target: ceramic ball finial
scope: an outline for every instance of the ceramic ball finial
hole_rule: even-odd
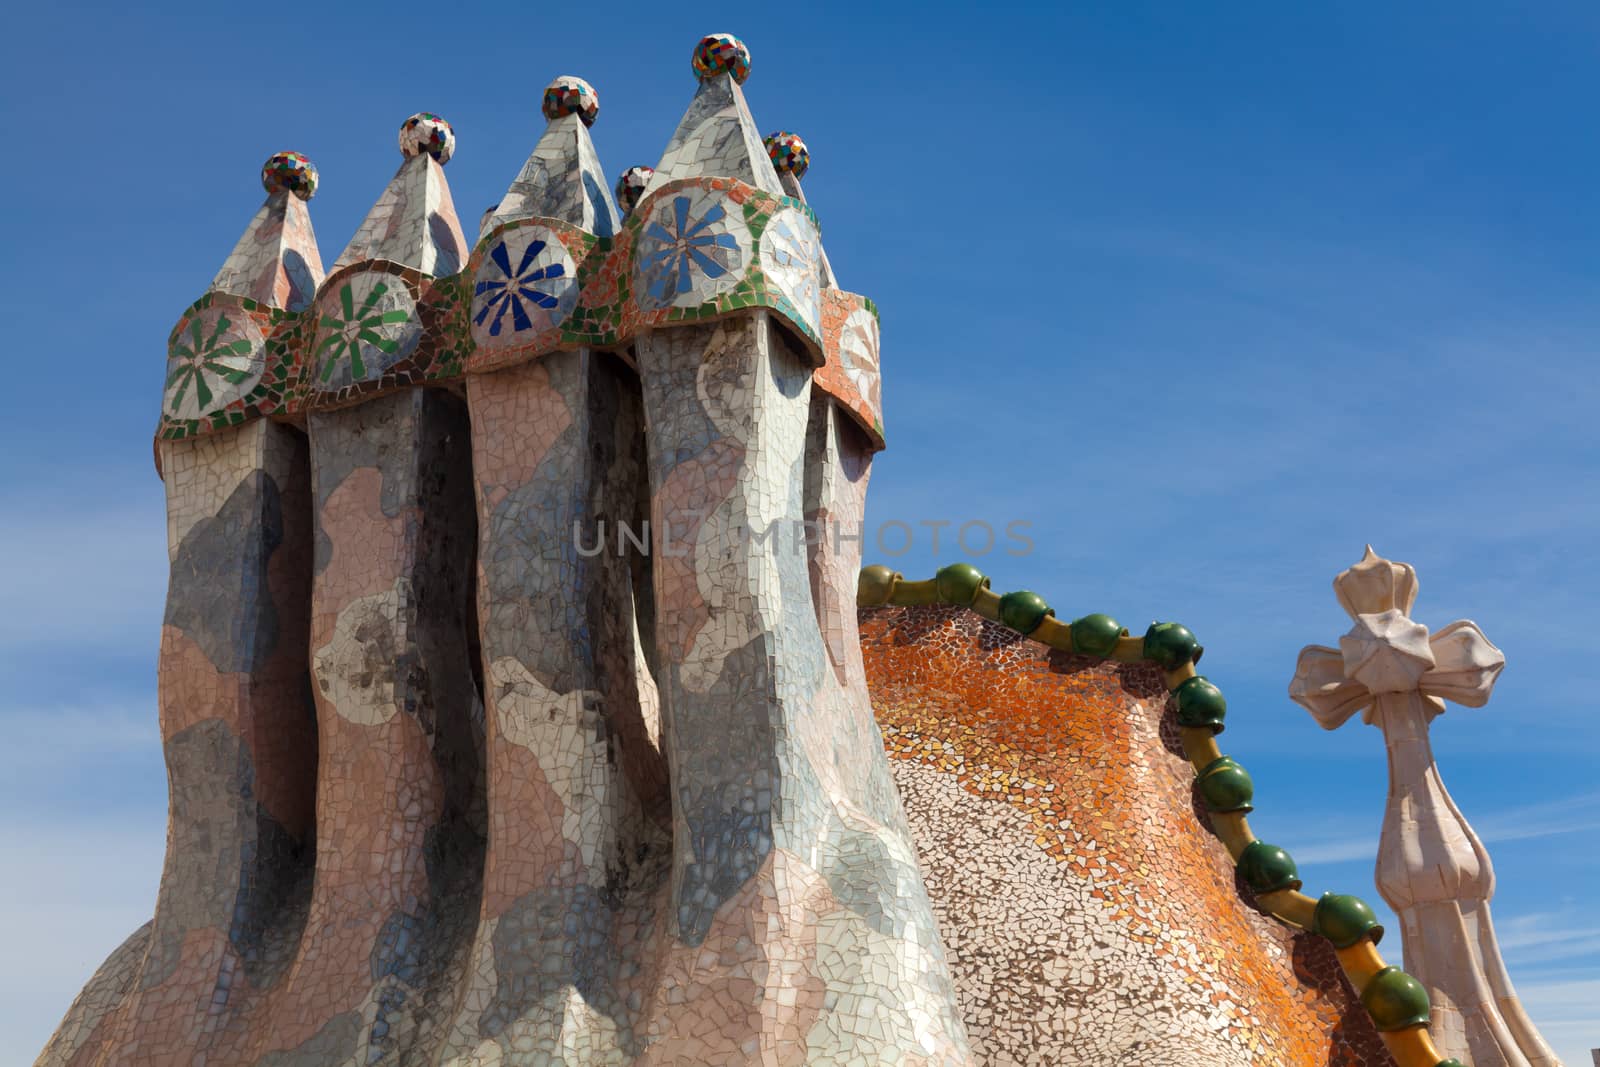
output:
[[[750,50],[740,39],[730,34],[708,34],[697,45],[694,51],[692,65],[697,78],[704,81],[723,73],[730,74],[736,83],[742,84],[749,76],[751,64]]]
[[[809,166],[809,151],[804,141],[796,134],[786,131],[778,131],[767,136],[763,141],[769,156],[776,170],[781,174],[789,174],[798,179],[802,178]]]
[[[592,86],[583,79],[569,75],[563,75],[552,81],[544,91],[542,107],[544,116],[551,121],[572,114],[578,115],[585,126],[593,126],[599,110],[598,95]]]
[[[426,152],[441,164],[447,163],[453,154],[455,146],[455,137],[452,126],[444,119],[431,113],[423,112],[412,116],[403,123],[398,138],[400,150],[405,157],[410,158]]]
[[[619,178],[615,187],[616,199],[625,217],[633,212],[655,172],[652,167],[640,165],[628,168]]]
[[[300,153],[285,151],[276,153],[263,164],[261,178],[263,186],[268,193],[289,192],[306,202],[314,196],[318,182],[318,171],[307,157]]]

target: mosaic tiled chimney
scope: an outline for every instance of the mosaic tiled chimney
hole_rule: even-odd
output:
[[[171,790],[169,847],[154,917],[108,958],[69,1010],[36,1067],[521,1067],[525,1065],[911,1067],[1079,1063],[1107,1067],[1456,1067],[1431,1044],[1424,990],[1376,954],[1382,930],[1359,899],[1305,896],[1289,855],[1249,834],[1250,777],[1216,747],[1225,706],[1187,629],[1165,622],[1136,639],[1103,614],[1062,624],[1034,593],[995,594],[971,566],[919,583],[862,563],[861,527],[872,458],[883,447],[876,306],[840,288],[800,184],[812,156],[795,133],[759,134],[742,91],[751,55],[737,38],[714,33],[693,51],[697,90],[659,162],[608,182],[589,133],[600,99],[582,78],[560,76],[543,94],[544,133],[469,247],[443,169],[456,150],[451,125],[425,112],[401,126],[401,166],[325,279],[306,208],[318,177],[305,157],[281,152],[262,171],[269,197],[211,287],[173,329],[156,449],[167,492],[171,577],[160,651],[160,715]]]
[[[559,77],[544,94],[545,134],[470,248],[456,218],[444,169],[456,147],[449,123],[422,112],[401,127],[402,165],[324,281],[306,211],[316,171],[289,152],[267,164],[268,202],[209,293],[175,329],[157,446],[170,500],[173,576],[161,662],[162,717],[172,783],[171,849],[155,920],[106,963],[40,1059],[40,1063],[718,1063],[804,1056],[811,1062],[966,1062],[967,1042],[934,920],[867,694],[853,610],[860,542],[828,543],[816,524],[860,524],[869,457],[880,446],[874,306],[833,286],[815,219],[795,184],[807,156],[798,137],[763,144],[742,94],[750,54],[736,38],[713,34],[695,49],[698,90],[658,166],[628,172],[625,224],[588,135],[599,97],[581,78]]]

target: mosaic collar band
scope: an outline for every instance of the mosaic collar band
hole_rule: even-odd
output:
[[[878,355],[879,315],[871,299],[837,289],[821,241],[821,226],[797,184],[811,156],[793,133],[760,138],[739,85],[749,73],[748,51],[696,50],[698,90],[656,168],[631,167],[618,183],[628,210],[622,219],[587,132],[599,111],[598,93],[582,79],[562,75],[543,94],[547,131],[468,253],[442,169],[455,152],[456,134],[446,120],[424,111],[406,120],[398,137],[405,162],[325,279],[306,203],[317,189],[317,169],[299,153],[277,153],[262,169],[268,197],[211,288],[181,316],[171,333],[158,439],[187,439],[262,417],[299,423],[309,411],[332,409],[403,387],[446,383],[579,348],[612,350],[631,360],[630,344],[642,331],[705,322],[753,308],[769,309],[813,365],[815,386],[835,398],[867,434],[875,451],[884,447]]]

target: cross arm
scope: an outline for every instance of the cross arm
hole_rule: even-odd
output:
[[[1314,645],[1303,648],[1297,660],[1296,671],[1289,687],[1289,698],[1305,707],[1325,730],[1333,730],[1344,724],[1352,715],[1366,707],[1372,702],[1373,696],[1364,685],[1346,677],[1344,655],[1337,649]]]
[[[1488,701],[1499,674],[1505,666],[1505,655],[1493,645],[1474,622],[1462,619],[1441,629],[1429,639],[1437,664],[1421,677],[1419,687],[1425,695],[1445,699],[1468,707],[1481,707]]]

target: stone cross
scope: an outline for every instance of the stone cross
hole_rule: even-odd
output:
[[[1495,883],[1489,855],[1445,789],[1430,748],[1429,723],[1445,710],[1445,700],[1474,708],[1485,705],[1506,660],[1473,621],[1456,621],[1433,634],[1409,616],[1418,588],[1413,567],[1381,558],[1368,545],[1364,558],[1334,579],[1335,595],[1355,623],[1336,648],[1310,645],[1301,651],[1289,693],[1326,729],[1336,729],[1357,712],[1384,732],[1389,758],[1389,789],[1376,869],[1377,889],[1402,920],[1404,966],[1428,988],[1432,1002],[1431,1033],[1442,1052],[1479,1067],[1560,1067],[1560,1062],[1529,1020],[1510,983],[1494,933],[1489,906]]]

